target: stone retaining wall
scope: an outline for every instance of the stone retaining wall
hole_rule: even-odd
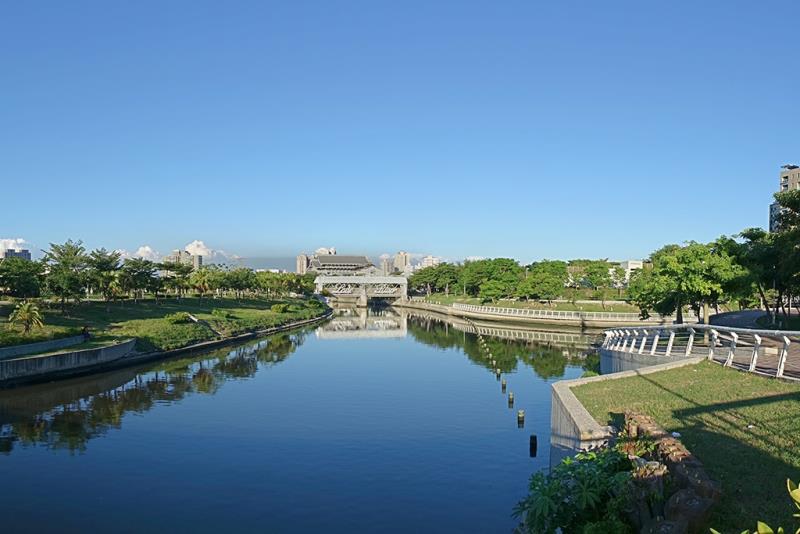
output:
[[[6,359],[29,354],[54,351],[83,343],[84,339],[83,335],[78,335],[34,343],[4,347],[0,348],[0,360]]]
[[[135,343],[135,339],[131,339],[113,345],[90,349],[76,351],[0,360],[0,384],[6,386],[29,381],[33,379],[42,380],[50,378],[68,376],[84,372],[88,369],[98,368],[122,358],[133,350]]]

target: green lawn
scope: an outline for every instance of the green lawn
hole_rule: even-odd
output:
[[[77,305],[69,305],[63,314],[57,306],[44,310],[45,327],[26,336],[7,323],[7,318],[13,307],[9,305],[0,305],[0,346],[30,343],[79,333],[85,324],[93,335],[92,344],[105,343],[113,340],[133,337],[137,338],[137,349],[141,351],[168,350],[216,338],[216,334],[209,327],[194,323],[174,324],[163,317],[178,312],[187,312],[208,323],[226,336],[266,328],[319,315],[324,311],[320,302],[297,299],[270,300],[266,299],[219,299],[187,297],[179,300],[173,298],[159,302],[149,299],[135,303],[131,301],[113,303],[107,308],[105,302],[87,301]],[[278,313],[270,309],[276,303],[284,303],[292,307],[288,310]],[[212,314],[214,309],[226,311],[228,317]]]
[[[513,308],[524,308],[565,311],[610,312],[639,313],[639,309],[635,306],[629,304],[607,303],[604,309],[601,302],[591,303],[580,303],[572,304],[568,302],[554,302],[550,304],[533,301],[500,300],[494,304],[490,303],[483,303],[479,298],[439,294],[434,294],[427,300],[439,304],[450,305],[456,302],[461,303],[468,304],[493,306]]]
[[[800,384],[772,379],[725,368],[713,363],[706,362],[696,365],[634,377],[592,383],[573,388],[575,394],[597,421],[603,424],[612,422],[618,426],[624,410],[633,410],[651,415],[668,431],[680,431],[684,443],[703,463],[711,476],[722,483],[723,497],[713,515],[712,526],[723,532],[740,532],[746,528],[754,528],[756,520],[763,520],[775,527],[779,525],[792,526],[793,507],[786,491],[786,479],[800,480]]]

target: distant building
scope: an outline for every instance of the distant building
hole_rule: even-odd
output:
[[[296,273],[302,275],[306,274],[309,264],[310,258],[305,254],[299,254],[296,259]]]
[[[619,266],[625,271],[625,283],[627,284],[630,280],[633,271],[637,270],[641,270],[644,266],[644,262],[641,260],[627,260],[619,262]]]
[[[347,275],[378,274],[378,270],[366,256],[352,255],[340,255],[336,254],[334,249],[318,249],[328,252],[332,250],[334,253],[316,253],[310,256],[303,254],[297,256],[296,272],[299,274],[305,274],[311,272],[327,275]]]
[[[394,258],[393,264],[394,270],[401,272],[406,272],[410,266],[410,256],[407,252],[403,251],[398,251]]]
[[[166,263],[178,263],[192,266],[193,270],[198,270],[203,264],[203,257],[199,255],[194,255],[184,250],[176,249],[169,256],[165,257],[163,261]]]
[[[3,258],[6,259],[14,257],[19,258],[30,261],[32,259],[30,251],[26,249],[17,249],[19,250],[11,249],[6,249],[3,254]]]
[[[423,258],[421,264],[421,268],[432,267],[438,265],[442,262],[442,258],[429,255]]]
[[[386,257],[381,259],[381,270],[384,275],[388,275],[392,274],[393,270],[393,267],[388,257]]]
[[[789,164],[781,167],[779,174],[779,187],[778,192],[783,192],[800,189],[800,166]],[[778,228],[778,217],[781,211],[780,205],[776,202],[770,203],[769,220],[769,228],[770,232],[775,232]]]

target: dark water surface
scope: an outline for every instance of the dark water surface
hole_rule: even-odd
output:
[[[562,344],[492,338],[488,341],[517,401],[512,409],[468,326],[384,310],[367,316],[358,312],[339,317],[321,327],[274,336],[249,345],[82,378],[0,392],[0,529],[4,532],[473,532],[510,532],[513,528],[512,507],[525,495],[530,473],[548,466],[551,381],[581,376],[583,360],[572,357],[581,350]],[[529,457],[529,436],[538,436],[537,458]],[[516,410],[526,411],[525,428],[517,428]]]

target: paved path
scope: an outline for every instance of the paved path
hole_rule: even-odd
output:
[[[766,314],[764,310],[741,310],[743,311],[728,312],[712,315],[709,322],[714,325],[738,328],[764,328],[756,323],[758,318]]]

